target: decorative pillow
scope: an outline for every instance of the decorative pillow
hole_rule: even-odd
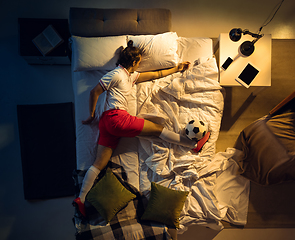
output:
[[[129,202],[136,197],[136,196],[124,187],[112,172],[110,169],[107,169],[106,174],[100,180],[89,192],[87,196],[87,201],[91,203],[105,220],[108,222]]]
[[[116,63],[119,57],[121,50],[127,46],[127,36],[101,37],[83,37],[73,36],[72,38],[73,60],[72,58],[73,71],[80,71],[103,70],[112,70],[116,67]]]
[[[137,47],[141,49],[143,53],[142,60],[137,71],[139,72],[150,71],[154,70],[174,67],[178,64],[179,60],[177,53],[178,43],[177,41],[178,37],[175,32],[169,32],[161,34],[153,35],[148,35],[128,36],[128,41],[132,40],[134,44],[133,46]]]
[[[168,226],[179,228],[179,220],[180,214],[182,210],[187,196],[189,192],[170,189],[160,185],[153,182],[151,184],[151,194],[148,203],[147,207],[141,219],[146,220],[154,221],[166,224]]]
[[[213,54],[213,43],[212,39],[208,38],[191,38],[179,37],[178,40],[178,48],[177,52],[179,56],[181,62],[187,61],[191,62],[191,66],[193,66],[194,62],[197,60],[201,61],[199,62],[201,63],[208,60],[208,59],[212,58]]]

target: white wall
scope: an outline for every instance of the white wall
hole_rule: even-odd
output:
[[[68,15],[68,10],[70,6],[81,7],[121,8],[167,8],[171,10],[173,23],[172,30],[177,32],[181,36],[191,37],[192,36],[199,36],[218,37],[220,32],[228,32],[231,28],[236,27],[246,28],[251,31],[256,32],[269,16],[277,5],[281,0],[190,0],[119,0],[82,0],[54,0],[48,1],[26,0],[18,0],[16,5],[15,1],[2,1],[0,10],[1,14],[1,18],[8,21],[1,21],[1,30],[4,25],[5,31],[1,31],[1,34],[14,33],[16,29],[11,29],[12,24],[16,24],[16,17],[34,17],[57,18],[66,18]],[[266,34],[272,34],[274,38],[295,38],[295,2],[291,0],[285,0],[281,8],[272,22],[262,30]]]

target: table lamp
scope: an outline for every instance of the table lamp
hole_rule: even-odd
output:
[[[267,26],[273,19],[280,8],[284,0],[280,0],[282,1],[275,7],[275,11],[274,13],[268,22],[267,22],[268,18],[266,21],[267,23],[263,24],[260,28],[258,34],[253,33],[251,32],[247,29],[243,30],[240,28],[234,28],[229,32],[229,36],[231,40],[235,42],[240,40],[243,33],[245,35],[247,34],[251,35],[254,39],[253,41],[246,41],[241,44],[239,50],[240,48],[240,52],[245,56],[249,56],[253,53],[255,49],[254,45],[262,36],[263,38],[263,34],[260,34],[261,31],[263,27]]]
[[[262,36],[263,38],[263,34],[257,34],[253,33],[248,30],[247,29],[243,30],[240,28],[234,28],[229,32],[229,36],[231,40],[235,42],[240,40],[243,33],[244,35],[248,34],[250,35],[255,39],[252,41],[247,41],[243,42],[240,46],[240,52],[245,56],[249,56],[253,53],[255,49],[254,45]]]

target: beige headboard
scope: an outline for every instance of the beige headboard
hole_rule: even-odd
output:
[[[86,37],[114,36],[119,35],[125,35],[129,34],[133,35],[148,34],[155,34],[167,32],[171,30],[171,12],[167,9],[110,9],[88,8],[76,8],[70,8],[69,19],[69,24],[71,35]]]

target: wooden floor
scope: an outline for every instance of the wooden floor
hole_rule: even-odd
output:
[[[271,71],[272,81],[272,85],[261,92],[255,97],[250,94],[258,88],[256,87],[251,87],[247,89],[243,87],[228,87],[224,88],[225,96],[224,112],[221,127],[220,135],[217,144],[217,152],[221,152],[225,151],[227,147],[233,147],[235,141],[241,130],[255,120],[265,115],[282,100],[295,90],[295,40],[288,40],[286,39],[282,40],[274,39],[272,42],[272,66]],[[218,60],[218,51],[215,56]]]

